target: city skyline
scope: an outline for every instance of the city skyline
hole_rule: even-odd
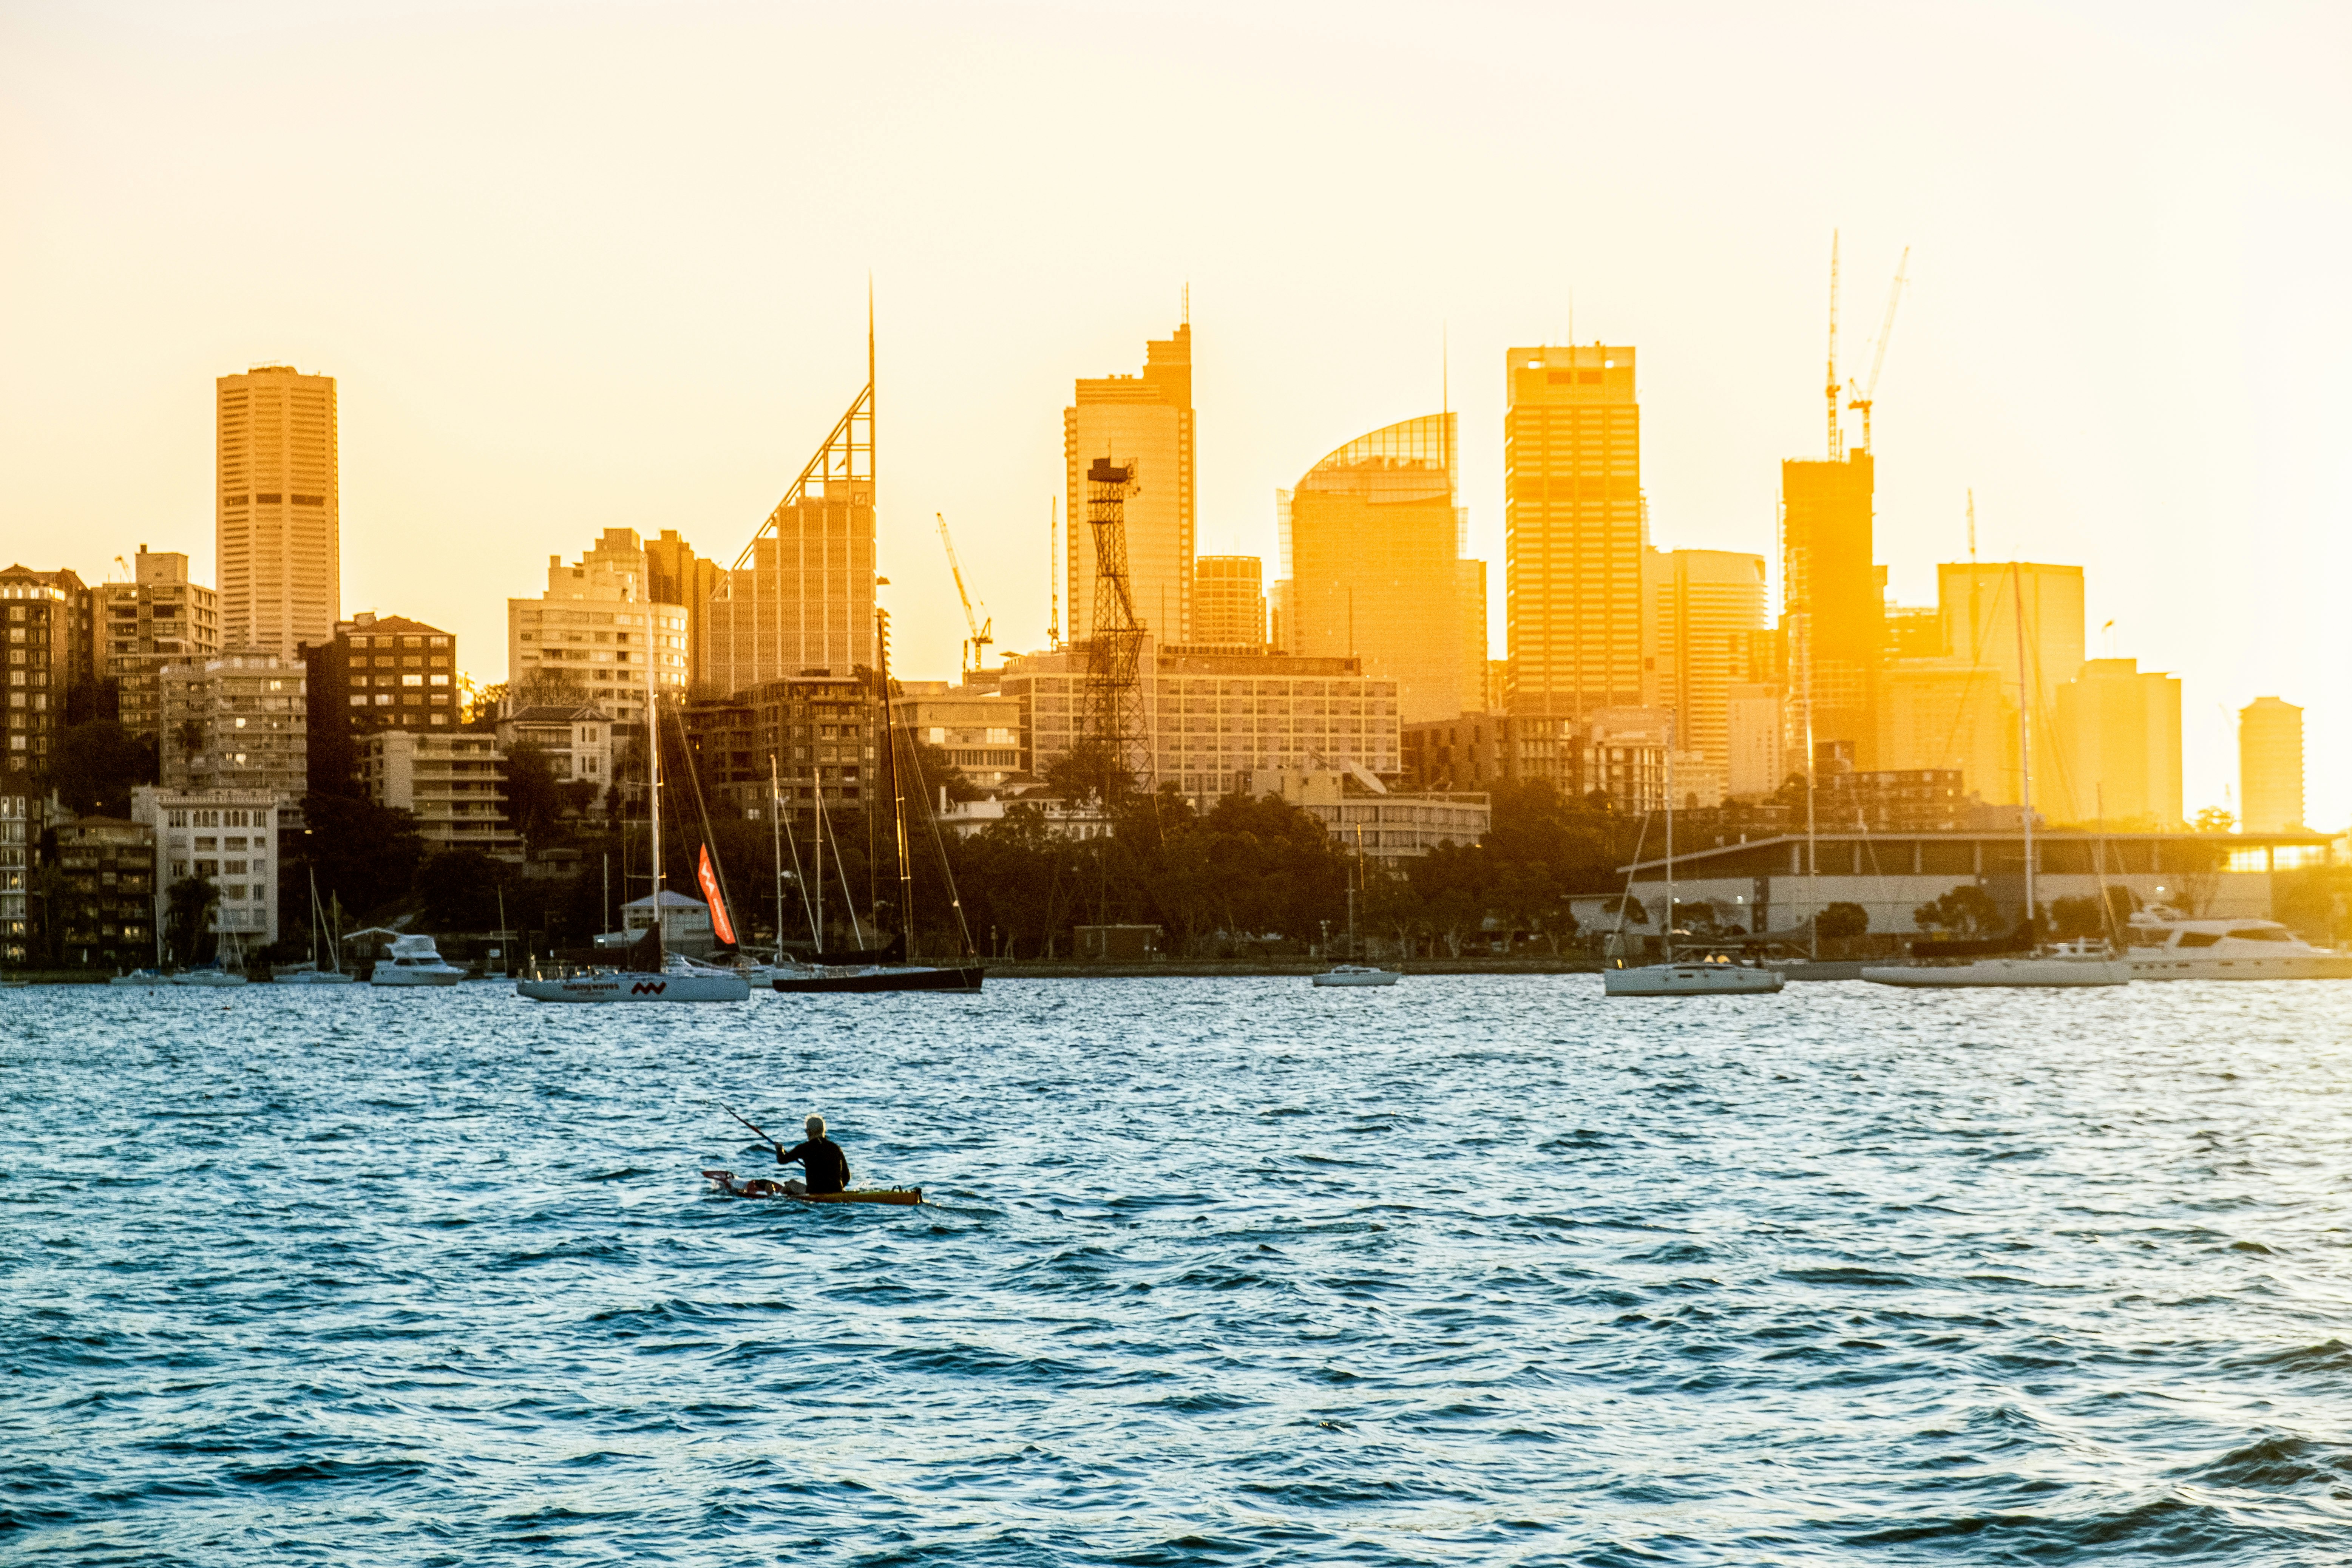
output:
[[[870,189],[822,184],[855,217],[780,266],[761,252],[765,220],[723,218],[710,185],[665,198],[639,160],[593,175],[610,139],[524,88],[578,145],[551,149],[530,188],[646,197],[709,248],[710,277],[682,291],[670,247],[582,245],[577,222],[526,194],[550,235],[526,234],[473,175],[435,196],[412,188],[390,146],[355,131],[270,160],[349,159],[348,194],[292,204],[341,269],[249,250],[216,268],[203,254],[220,220],[152,184],[182,154],[136,141],[141,127],[211,102],[249,42],[207,42],[199,71],[161,18],[101,36],[59,12],[11,21],[22,118],[61,137],[99,110],[124,120],[123,137],[64,141],[9,178],[6,199],[44,244],[7,265],[46,312],[14,331],[44,383],[13,389],[0,548],[95,579],[136,541],[190,554],[198,582],[221,581],[209,552],[210,378],[275,362],[339,378],[345,609],[446,624],[479,656],[504,646],[497,599],[530,593],[538,562],[611,526],[677,531],[707,556],[731,560],[862,379],[865,279],[877,280],[885,434],[878,527],[899,668],[951,672],[961,627],[930,513],[946,510],[1004,648],[1042,644],[1048,582],[1043,523],[1063,468],[1056,418],[1075,378],[1134,367],[1138,339],[1165,334],[1192,284],[1201,553],[1276,554],[1269,500],[1342,433],[1414,416],[1443,395],[1458,412],[1470,557],[1503,562],[1498,346],[1623,341],[1643,353],[1643,479],[1655,545],[1777,555],[1772,519],[1779,461],[1814,455],[1828,231],[1843,226],[1849,363],[1870,349],[1877,300],[1905,243],[1913,278],[1874,413],[1881,549],[1898,603],[1932,603],[1937,563],[1966,560],[1965,493],[1977,492],[1980,558],[2081,563],[2089,569],[2091,646],[2185,680],[2189,807],[2235,801],[2235,710],[2273,690],[2307,707],[2312,816],[2352,815],[2346,735],[2315,598],[2342,567],[2328,529],[2348,486],[2321,453],[2344,396],[2320,371],[2347,334],[2338,306],[2287,320],[2279,255],[2204,243],[2192,230],[2210,200],[2324,249],[2342,220],[2340,159],[2281,153],[2269,183],[2243,190],[2200,161],[2163,195],[2111,188],[2082,215],[2057,205],[2091,150],[2031,168],[2050,140],[2083,139],[2072,119],[2032,111],[1958,162],[1927,121],[2036,78],[1982,38],[1958,32],[1905,115],[1887,80],[1853,100],[1889,115],[1889,134],[1835,179],[1758,168],[1817,128],[1786,118],[1734,158],[1759,190],[1706,176],[1666,213],[1646,193],[1702,157],[1681,134],[1598,174],[1522,134],[1541,117],[1506,92],[1542,84],[1497,48],[1502,17],[1463,22],[1457,62],[1492,104],[1444,137],[1462,219],[1441,252],[1349,210],[1369,173],[1315,195],[1299,180],[1405,148],[1429,122],[1373,101],[1411,53],[1396,18],[1367,15],[1341,47],[1372,74],[1360,90],[1318,100],[1338,121],[1252,172],[1237,127],[1185,148],[1126,116],[1055,181],[1118,169],[1171,180],[1178,199],[1135,212],[1117,255],[1050,256],[1057,239],[1015,233],[1049,198],[1017,180],[985,214],[921,168],[942,143],[885,139]],[[2146,118],[2201,59],[2200,95],[2242,110],[2250,139],[2324,110],[2267,86],[2305,68],[2263,54],[2262,16],[2235,26],[2048,20],[2048,68],[2102,59],[2085,105]],[[266,46],[368,92],[358,41],[426,72],[450,23],[310,25]],[[394,280],[359,247],[390,220],[474,222],[498,241]],[[1250,70],[1199,43],[1141,72],[1139,101],[1175,103],[1184,66],[1229,83]],[[1502,238],[1503,190],[1534,174],[1561,183],[1563,216]],[[1267,250],[1242,217],[1279,190],[1318,218],[1287,255]],[[1686,90],[1721,84],[1755,32],[1722,13]],[[2153,376],[2149,326],[2189,320],[2200,374]],[[487,67],[540,41],[510,14],[492,13],[467,34]],[[1045,157],[1043,127],[1022,114],[975,122],[990,153]],[[612,70],[635,39],[621,25],[558,40],[567,60]],[[706,23],[755,55],[798,34],[722,6]],[[982,222],[952,267],[925,237],[937,203]],[[139,211],[140,247],[71,192],[111,181]],[[2301,557],[2297,572],[2209,547],[2266,526]],[[1055,48],[1108,58],[1133,46],[1132,19]],[[1213,13],[1206,32],[1260,38],[1273,58],[1303,41]],[[2148,167],[2197,128],[2158,108]],[[1830,26],[1822,12],[1786,23],[1785,62]],[[937,43],[912,49],[913,75],[936,89],[947,65]],[[164,244],[174,266],[87,263]],[[516,127],[468,109],[459,121],[502,145]],[[667,300],[604,316],[624,281]],[[2304,126],[2295,145],[2342,147],[2328,125]],[[1799,76],[1859,61],[1833,50]],[[1503,652],[1497,580],[1489,647]],[[1609,23],[1627,47],[1654,35]]]

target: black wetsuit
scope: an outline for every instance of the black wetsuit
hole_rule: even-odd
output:
[[[805,1167],[807,1190],[815,1194],[836,1193],[845,1190],[849,1173],[848,1163],[839,1147],[828,1139],[818,1137],[803,1142],[788,1151],[779,1148],[777,1157],[779,1165],[797,1162]]]

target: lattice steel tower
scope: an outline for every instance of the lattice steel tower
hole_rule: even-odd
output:
[[[1140,659],[1144,631],[1136,616],[1128,561],[1124,504],[1133,475],[1131,465],[1115,464],[1107,457],[1096,459],[1087,470],[1087,519],[1097,567],[1092,618],[1088,634],[1084,737],[1098,744],[1106,766],[1124,771],[1139,788],[1151,788],[1150,759],[1140,678]]]

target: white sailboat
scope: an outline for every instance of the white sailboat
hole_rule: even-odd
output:
[[[310,873],[310,893],[312,910],[310,965],[276,977],[275,984],[306,985],[348,985],[354,983],[354,976],[341,971],[339,949],[331,936],[328,940],[329,968],[320,969],[319,964],[323,912],[316,886],[315,868]]]
[[[664,889],[658,696],[655,682],[653,616],[646,616],[646,731],[652,877],[654,890],[652,924],[634,947],[627,950],[620,970],[552,979],[525,979],[516,982],[516,994],[537,1002],[574,1004],[740,1002],[750,999],[750,982],[743,971],[695,963],[680,954],[665,952],[661,894]]]
[[[1782,991],[1786,978],[1777,971],[1737,962],[1723,954],[1706,954],[1696,960],[1676,961],[1675,952],[1673,751],[1674,733],[1671,720],[1667,733],[1664,767],[1665,802],[1664,913],[1661,927],[1661,960],[1658,963],[1627,966],[1621,961],[1602,971],[1605,996],[1664,997],[1668,996],[1765,994]],[[1632,875],[1630,868],[1626,897],[1631,897]]]
[[[1393,985],[1402,976],[1401,972],[1388,971],[1378,966],[1350,962],[1337,964],[1329,970],[1310,977],[1314,987],[1381,987]],[[1355,913],[1357,894],[1362,880],[1362,853],[1361,826],[1357,825],[1357,851],[1355,873],[1347,890],[1348,925],[1347,929],[1348,949],[1351,961],[1356,955]]]
[[[1952,957],[1922,961],[1916,945],[1910,963],[1865,966],[1858,977],[1871,983],[1907,988],[2066,988],[2120,985],[2133,979],[2132,965],[2103,942],[2080,940],[2008,952],[1982,951],[2002,945],[2000,942],[1946,943],[1944,949]],[[2029,715],[2032,705],[2023,637],[2023,605],[2021,595],[2012,604],[2020,678],[2019,730],[2024,886],[2023,931],[2033,931],[2036,918],[2036,876],[2033,849]],[[2020,593],[2016,563],[2011,563],[2012,595]]]

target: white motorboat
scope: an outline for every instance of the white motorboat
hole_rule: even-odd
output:
[[[1343,963],[1335,965],[1331,970],[1311,976],[1311,984],[1317,987],[1370,987],[1393,985],[1402,977],[1401,973],[1386,971],[1375,966]]]
[[[1604,994],[1611,996],[1744,995],[1774,994],[1782,991],[1786,978],[1778,971],[1716,957],[1694,961],[1679,961],[1603,969]]]
[[[421,933],[407,933],[380,930],[351,933],[353,937],[377,935],[392,937],[391,946],[385,956],[377,960],[368,981],[371,986],[383,988],[439,987],[456,985],[466,978],[467,970],[444,961],[432,936]]]
[[[1931,960],[1908,963],[1864,966],[1859,978],[1876,984],[1913,988],[1998,987],[2077,987],[2122,985],[2133,979],[2132,965],[2104,943],[2085,940],[2057,944],[2019,953],[1989,955],[1947,962]]]
[[[2267,980],[2352,978],[2352,955],[2315,947],[2277,921],[2259,920],[2187,920],[2169,916],[2168,911],[2145,910],[2133,916],[2126,931],[2131,943],[2126,961],[2136,980]]]

